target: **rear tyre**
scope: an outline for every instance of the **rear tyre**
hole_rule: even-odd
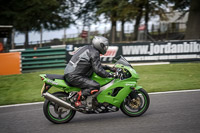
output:
[[[43,106],[43,111],[46,118],[50,121],[56,124],[60,124],[69,122],[74,116],[76,112],[76,111],[71,109],[67,109],[63,107],[62,107],[57,104],[46,99]],[[65,101],[68,101],[66,100],[67,94],[63,92],[62,92],[58,92],[51,94]]]
[[[138,90],[137,90],[132,93],[130,93],[122,103],[120,107],[121,111],[126,115],[132,117],[136,117],[140,116],[146,112],[148,108],[150,103],[150,99],[148,94],[144,89],[140,89]]]

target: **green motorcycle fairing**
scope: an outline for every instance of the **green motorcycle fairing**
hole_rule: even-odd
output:
[[[115,65],[116,68],[120,68],[124,71],[126,71],[130,73],[130,77],[126,79],[122,80],[118,79],[114,79],[114,83],[109,87],[102,91],[97,97],[98,102],[102,103],[106,102],[116,106],[116,107],[120,107],[120,106],[122,102],[130,93],[134,89],[139,89],[142,87],[137,87],[137,81],[139,78],[139,77],[135,70],[132,68],[128,66],[124,66],[120,64]],[[111,94],[112,94],[115,88],[121,88],[119,92],[118,92],[116,96],[112,96]]]
[[[105,102],[113,105],[117,107],[120,107],[121,104],[126,97],[134,90],[138,90],[143,87],[139,86],[137,86],[137,81],[139,78],[138,74],[136,72],[133,68],[129,66],[125,66],[121,64],[116,64],[115,66],[116,68],[120,68],[126,73],[130,76],[129,77],[125,79],[121,80],[122,79],[107,78],[103,78],[99,76],[95,73],[94,72],[91,78],[93,80],[94,80],[100,84],[101,88],[100,91],[102,91],[98,94],[97,99],[99,103],[105,103]],[[57,79],[53,80],[46,78],[46,74],[42,74],[40,75],[44,82],[57,88],[59,88],[65,91],[65,92],[80,91],[81,89],[79,88],[67,85],[65,81],[61,79]],[[116,88],[120,88],[120,89],[116,95],[112,95],[114,91]],[[101,89],[106,86],[108,88]]]
[[[44,82],[57,88],[63,90],[67,92],[78,91],[82,90],[81,89],[76,87],[70,86],[66,84],[65,80],[59,79],[52,80],[47,78],[46,75],[47,74],[40,74],[40,76],[43,80]]]

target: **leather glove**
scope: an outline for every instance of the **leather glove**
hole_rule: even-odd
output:
[[[110,70],[112,72],[116,72],[116,68],[114,67],[112,67],[105,65],[103,68],[107,70]]]
[[[112,67],[111,66],[110,71],[115,72],[116,72],[117,69],[114,67]]]

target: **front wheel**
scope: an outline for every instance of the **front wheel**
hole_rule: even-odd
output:
[[[46,99],[43,106],[43,110],[44,114],[48,120],[54,123],[59,124],[69,122],[74,116],[76,112],[76,111],[71,109],[67,109],[63,107],[62,107],[57,104]],[[65,101],[68,101],[66,100],[67,94],[63,92],[55,92],[57,93],[53,93],[53,95]]]
[[[138,89],[140,90],[136,90],[129,94],[126,98],[122,103],[120,108],[122,112],[128,116],[133,117],[135,117],[140,116],[146,112],[148,108],[150,103],[150,99],[148,93],[143,89]]]

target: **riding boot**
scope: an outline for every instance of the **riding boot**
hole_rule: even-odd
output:
[[[80,91],[79,91],[76,96],[76,97],[75,107],[80,107],[82,105],[81,101],[86,100],[87,96],[93,95],[94,94],[100,90],[94,89],[84,89]]]
[[[83,89],[82,92],[82,96],[84,96],[86,98],[88,98],[86,97],[94,94],[100,90],[97,89]]]

